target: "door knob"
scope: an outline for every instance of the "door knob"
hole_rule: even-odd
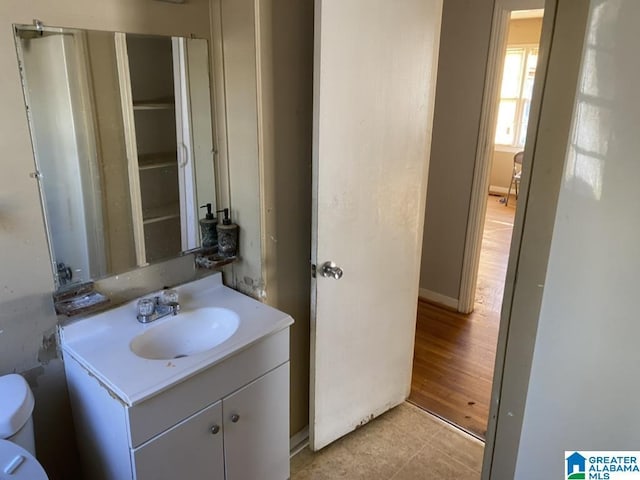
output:
[[[218,425],[213,425],[210,430],[213,435],[217,434],[219,432],[220,428]]]
[[[329,261],[324,263],[320,268],[320,272],[323,277],[331,277],[338,280],[343,276],[343,270],[339,267],[333,262]]]
[[[239,421],[240,417],[238,414],[235,414],[231,415],[231,420],[233,423],[237,423]]]

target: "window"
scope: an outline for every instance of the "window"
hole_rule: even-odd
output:
[[[524,147],[528,122],[530,105],[538,55],[538,46],[509,46],[506,51],[497,120],[495,140],[496,145],[515,147]]]

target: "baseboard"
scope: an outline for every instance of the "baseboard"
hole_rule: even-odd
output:
[[[428,301],[457,311],[459,303],[457,299],[440,294],[427,289],[419,288],[419,296],[424,299]]]
[[[298,453],[303,449],[309,444],[309,430],[308,426],[299,431],[290,438],[290,457],[292,457]]]
[[[489,188],[489,192],[502,195],[505,195],[510,192],[508,188],[490,185]],[[515,192],[513,188],[512,189],[512,193],[515,194]]]

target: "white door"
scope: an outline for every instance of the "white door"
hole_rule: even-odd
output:
[[[422,236],[442,5],[442,0],[317,0],[315,34],[313,228],[312,263],[318,267],[312,288],[310,444],[315,451],[405,400],[410,390]],[[330,275],[322,275],[322,265],[332,260],[344,273],[338,281]]]

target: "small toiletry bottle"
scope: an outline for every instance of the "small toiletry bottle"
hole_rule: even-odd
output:
[[[217,221],[212,212],[212,203],[208,203],[199,208],[206,208],[207,212],[204,218],[199,220],[201,231],[201,235],[202,239],[201,246],[205,248],[212,247],[218,243],[216,225],[217,227]]]
[[[232,223],[229,217],[229,209],[226,208],[217,212],[224,212],[224,217],[222,223],[218,223],[217,227],[218,249],[218,254],[223,258],[229,258],[237,255],[238,243],[238,234],[239,228],[237,224]]]

